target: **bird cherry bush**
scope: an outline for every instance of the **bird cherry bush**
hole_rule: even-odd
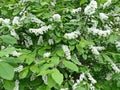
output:
[[[0,62],[0,90],[120,90],[120,0],[0,0]]]

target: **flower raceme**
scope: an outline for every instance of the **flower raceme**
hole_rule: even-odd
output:
[[[74,31],[70,33],[65,33],[64,37],[67,39],[74,39],[79,38],[77,37],[81,34],[80,33],[77,29],[77,31]]]
[[[66,58],[66,59],[70,60],[71,58],[71,54],[69,49],[67,45],[62,45],[62,48],[65,54]]]
[[[89,5],[85,7],[84,13],[87,15],[91,15],[95,13],[95,11],[97,8],[97,2],[95,0],[91,0],[90,4]]]
[[[92,28],[88,28],[88,32],[93,34],[94,35],[99,35],[100,37],[104,36],[102,37],[106,37],[111,34],[111,30],[102,30],[98,29],[95,27],[90,27]]]
[[[54,22],[60,22],[61,20],[61,16],[58,14],[54,14],[52,17]]]
[[[42,26],[42,27],[37,29],[31,28],[29,30],[30,33],[34,33],[37,37],[40,33],[41,35],[45,33],[50,29],[51,29],[51,25],[47,26]]]
[[[99,13],[100,19],[103,20],[107,20],[108,18],[108,16],[104,13]]]
[[[105,49],[106,48],[99,46],[90,46],[90,48],[93,54],[97,55],[101,54],[98,52]]]

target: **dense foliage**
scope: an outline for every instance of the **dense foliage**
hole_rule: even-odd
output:
[[[120,90],[120,0],[0,0],[0,54],[0,90]]]

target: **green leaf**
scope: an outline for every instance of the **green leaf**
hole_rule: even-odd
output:
[[[24,70],[20,72],[19,77],[21,79],[26,78],[26,76],[27,76],[29,71],[28,68],[25,68]]]
[[[54,66],[58,65],[59,63],[59,57],[52,57],[51,59],[51,63],[55,65]]]
[[[37,65],[34,65],[30,67],[30,70],[34,73],[38,73],[39,71],[39,69]]]
[[[120,81],[117,82],[117,87],[119,87],[120,89]]]
[[[10,65],[9,64],[4,62],[0,62],[0,77],[7,80],[12,80],[14,76],[14,68]]]
[[[42,71],[38,74],[38,76],[41,75],[45,75],[53,72],[53,70],[48,70],[50,69]]]
[[[110,57],[108,55],[104,54],[102,54],[103,57],[105,61],[112,61]]]
[[[54,81],[59,85],[61,85],[63,81],[63,76],[59,71],[58,69],[54,69],[53,73],[51,74]]]
[[[55,87],[56,85],[56,83],[53,79],[51,75],[48,75],[48,77],[47,82],[49,87],[52,88],[50,87]]]
[[[15,85],[13,81],[10,81],[4,80],[4,85],[3,86],[5,90],[13,90],[13,89]]]
[[[2,57],[6,55],[11,54],[14,50],[15,52],[15,48],[6,48],[8,49],[1,50],[0,53],[0,57]]]
[[[63,57],[64,57],[64,53],[62,49],[58,49],[56,52],[58,56]]]
[[[71,61],[78,65],[82,65],[81,64],[76,55],[75,53],[74,55],[72,55]]]
[[[86,88],[79,86],[74,90],[86,90]]]
[[[78,68],[77,65],[76,65],[73,63],[69,61],[65,60],[64,59],[63,63],[65,66],[66,67],[71,70],[74,71],[78,72]]]
[[[26,62],[29,66],[35,59],[35,55],[36,55],[35,51],[27,55],[26,60]]]
[[[16,44],[17,44],[17,40],[13,37],[9,35],[4,35],[0,36],[0,37],[3,41],[4,43],[13,45]]]
[[[51,90],[48,86],[44,85],[40,85],[37,89],[38,90]]]
[[[89,1],[87,0],[80,0],[80,5],[84,4]]]

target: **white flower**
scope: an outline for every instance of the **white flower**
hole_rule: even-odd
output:
[[[49,52],[47,52],[43,54],[43,57],[46,58],[50,57],[51,53]]]
[[[95,13],[95,11],[97,8],[97,2],[95,0],[91,0],[90,4],[89,5],[85,7],[84,13],[87,15],[91,15]]]
[[[105,79],[108,80],[110,80],[112,78],[113,72],[107,74]]]
[[[25,37],[24,43],[25,41],[25,46],[28,47],[32,45],[33,45],[33,43],[31,37],[24,33],[23,34],[24,39]]]
[[[68,88],[62,88],[59,90],[68,90]]]
[[[116,41],[115,44],[117,49],[120,49],[120,41]]]
[[[62,45],[62,48],[65,54],[66,58],[66,59],[70,60],[71,58],[71,54],[69,49],[67,45]]]
[[[90,90],[95,90],[95,88],[91,82],[90,86]]]
[[[111,66],[116,73],[120,73],[120,70],[113,61],[110,61]]]
[[[0,23],[1,21],[2,25],[7,25],[8,27],[10,23],[10,19],[5,18],[7,19],[0,18]]]
[[[16,80],[15,82],[15,86],[13,90],[19,90],[19,80]]]
[[[101,36],[105,37],[111,34],[111,30],[100,30],[95,27],[90,27],[92,28],[88,28],[88,32],[93,34],[94,35],[99,35],[101,38]]]
[[[93,22],[93,27],[96,28],[98,24],[98,21],[94,20],[91,20],[92,24]]]
[[[81,80],[82,82],[85,77],[85,74],[83,72],[79,77],[79,78],[76,83],[73,84],[72,89],[75,90],[76,89],[78,84],[80,84]]]
[[[45,33],[50,29],[51,29],[51,28],[50,24],[49,26],[43,26],[40,28],[36,29],[30,28],[29,31],[30,33],[34,33],[37,37],[40,33],[41,35]]]
[[[15,16],[12,22],[13,25],[19,25],[20,23],[20,17],[16,16]]]
[[[77,37],[81,34],[80,33],[77,29],[77,31],[74,31],[70,33],[65,33],[64,37],[67,39],[74,39],[79,38]]]
[[[107,20],[108,18],[108,16],[104,13],[99,13],[100,19],[103,20]]]
[[[23,65],[19,65],[18,67],[13,70],[16,72],[21,72],[23,69]]]
[[[30,14],[29,17],[30,18],[32,22],[34,22],[38,24],[41,24],[41,26],[46,24],[35,16],[36,15]]]
[[[18,35],[13,28],[11,31],[10,29],[10,34],[15,37],[15,38],[19,40],[19,36]]]
[[[98,82],[92,77],[90,73],[87,73],[88,77],[88,79],[92,82],[90,83],[94,84]]]
[[[9,25],[10,23],[10,19],[4,19],[3,22],[5,25]]]
[[[22,53],[16,52],[18,51],[13,51],[12,53],[12,57],[13,56],[19,57]]]
[[[53,0],[53,2],[50,2],[52,6],[55,6],[56,2],[56,0]]]
[[[39,38],[37,44],[38,45],[40,45],[43,41],[43,36],[39,36]]]
[[[97,55],[101,54],[98,52],[105,49],[106,48],[99,46],[90,46],[90,48],[93,54]]]
[[[108,7],[111,3],[111,0],[108,0],[105,4],[104,2],[103,8],[104,8]]]
[[[70,12],[74,14],[80,12],[81,11],[81,7],[80,7],[76,9],[74,9]]]
[[[82,73],[79,78],[80,83],[82,80],[83,82],[84,77],[85,79],[85,75],[86,74]]]
[[[1,50],[5,49],[5,46],[1,46]]]
[[[47,85],[47,78],[48,80],[47,75],[42,75],[42,80],[45,82],[43,83]]]
[[[61,20],[61,16],[59,14],[55,14],[52,16],[53,20],[53,21],[58,22],[62,21]]]
[[[53,39],[49,39],[48,42],[49,45],[53,45],[54,43]]]

